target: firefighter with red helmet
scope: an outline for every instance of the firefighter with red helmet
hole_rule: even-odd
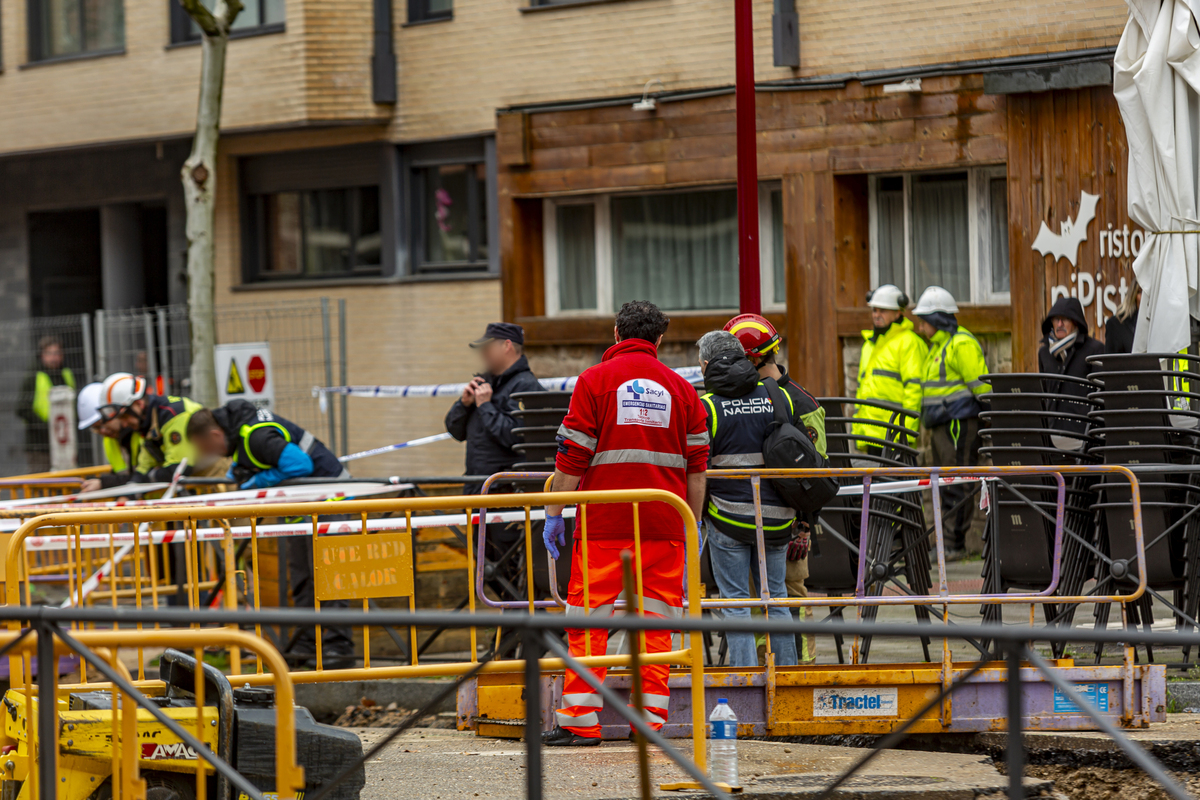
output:
[[[811,439],[822,456],[827,456],[826,445],[825,410],[810,393],[788,375],[785,367],[778,363],[778,355],[782,338],[770,321],[758,314],[741,314],[726,322],[724,330],[734,335],[742,345],[751,361],[757,368],[761,378],[772,377],[789,396]],[[800,520],[789,549],[786,581],[789,597],[808,597],[805,584],[808,574],[807,556],[809,548],[811,528],[817,522]],[[815,637],[797,635],[796,649],[800,663],[812,663],[815,658]],[[795,609],[798,616],[802,611],[805,618],[812,617],[811,609]]]

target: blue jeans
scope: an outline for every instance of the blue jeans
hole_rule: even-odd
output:
[[[707,540],[713,573],[722,598],[731,599],[758,597],[759,570],[755,545],[742,543],[722,533],[706,520]],[[786,558],[787,544],[766,547],[766,557],[768,589],[771,598],[786,598]],[[729,666],[740,667],[758,667],[755,637],[752,633],[727,632]],[[795,636],[775,636],[770,639],[778,667],[798,664]],[[729,620],[745,621],[750,619],[752,610],[748,607],[722,609],[722,614]],[[773,620],[792,621],[789,609],[783,607],[771,607],[767,617]],[[755,587],[753,596],[750,590],[751,581]]]

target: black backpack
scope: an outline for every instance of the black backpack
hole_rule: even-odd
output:
[[[819,453],[806,431],[797,427],[792,423],[787,410],[790,406],[784,392],[772,377],[763,380],[773,405],[774,417],[763,445],[764,466],[774,469],[812,469],[829,467],[829,461]],[[836,481],[827,477],[798,477],[770,480],[772,485],[789,507],[803,514],[815,515],[837,495],[839,487]]]

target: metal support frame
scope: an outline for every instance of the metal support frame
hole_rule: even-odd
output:
[[[494,615],[429,612],[276,609],[265,611],[139,609],[94,607],[64,609],[44,607],[0,608],[0,621],[28,620],[39,633],[39,696],[49,697],[54,676],[53,635],[75,651],[116,686],[170,727],[172,722],[159,716],[158,709],[116,670],[59,627],[64,622],[116,624],[203,625],[306,624],[423,626],[472,627],[494,622]],[[734,621],[693,616],[676,619],[650,617],[572,618],[543,614],[508,614],[505,627],[524,636],[529,659],[489,664],[487,671],[523,671],[527,698],[539,698],[540,674],[548,666],[533,657],[543,645],[604,698],[640,734],[660,748],[715,797],[727,797],[694,761],[683,756],[581,662],[572,657],[558,637],[565,628],[601,628],[634,632],[646,630],[684,630],[695,634],[728,630],[788,635],[826,632],[847,635],[920,636],[918,627],[903,624],[819,623],[804,621]],[[1019,678],[1023,661],[1041,673],[1116,742],[1123,752],[1177,800],[1189,797],[1158,762],[1089,705],[1067,680],[1025,645],[1030,639],[1049,639],[1066,643],[1100,641],[1126,644],[1166,643],[1200,645],[1200,632],[1104,631],[995,626],[966,626],[945,632],[950,638],[990,637],[1002,644],[1008,661],[1008,701],[1011,737],[1008,748],[1011,800],[1022,797],[1019,784],[1025,758],[1021,724],[1023,686]],[[529,799],[542,800],[540,714],[528,707],[526,717]],[[894,746],[919,718],[973,678],[984,665],[982,660],[960,675],[894,733],[879,740],[876,752]],[[875,756],[869,753],[826,788],[826,798]],[[53,766],[46,770],[53,747],[39,751],[40,780],[52,784]],[[52,703],[39,705],[39,729],[54,725]],[[89,639],[105,643],[131,631],[88,632]],[[226,774],[207,752],[203,755],[239,789],[245,779]],[[211,633],[207,631],[154,631],[157,636]],[[11,649],[29,632],[24,630],[6,646]],[[468,675],[485,671],[483,662],[474,664]],[[172,730],[191,746],[198,747],[184,732]],[[259,793],[250,786],[247,796],[258,797]]]

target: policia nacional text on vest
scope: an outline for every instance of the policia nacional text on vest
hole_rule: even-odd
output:
[[[758,381],[751,392],[739,397],[730,397],[708,392],[701,399],[709,411],[711,446],[710,466],[714,469],[754,468],[764,466],[763,442],[774,417],[774,411],[766,386]],[[753,490],[749,480],[713,480],[708,483],[708,503],[704,512],[722,533],[739,541],[754,543],[756,536],[755,512]],[[768,481],[762,481],[760,488],[764,538],[767,545],[778,545],[790,540],[796,513],[777,493]],[[788,414],[796,425],[794,405],[789,394],[782,392],[789,405]]]

